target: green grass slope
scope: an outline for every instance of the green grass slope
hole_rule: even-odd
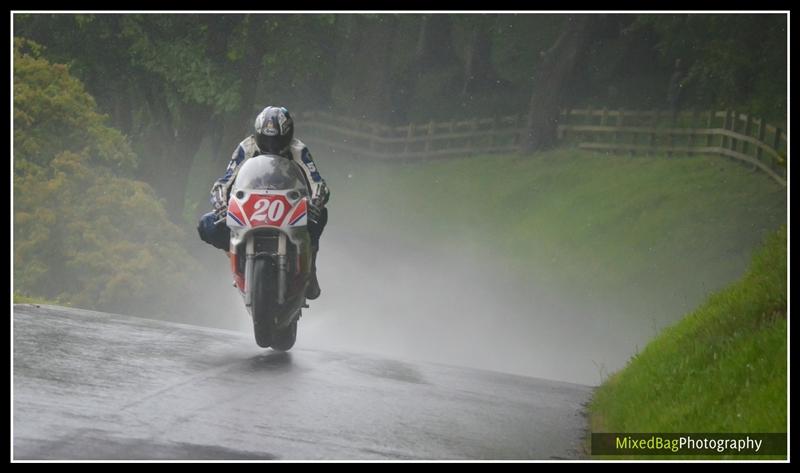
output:
[[[748,272],[742,279],[710,297],[708,301],[677,324],[666,329],[622,370],[611,377],[596,391],[590,408],[592,432],[787,432],[787,233],[782,229],[770,237],[763,248],[756,255]]]
[[[621,313],[637,315],[661,326],[694,308],[711,293],[743,274],[753,250],[767,234],[786,222],[786,191],[766,176],[719,157],[639,157],[594,155],[569,148],[529,157],[507,156],[483,156],[418,163],[385,163],[357,161],[318,152],[315,159],[332,188],[331,225],[348,226],[353,232],[390,233],[393,239],[422,241],[462,255],[490,256],[500,266],[594,306],[614,307]]]

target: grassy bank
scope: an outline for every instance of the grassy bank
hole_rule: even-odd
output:
[[[751,267],[742,279],[709,298],[707,302],[676,325],[666,329],[622,370],[611,377],[596,391],[590,408],[592,432],[787,432],[787,242],[785,229],[772,236],[753,259]]]
[[[388,231],[393,239],[423,242],[468,256],[489,256],[506,268],[543,285],[565,291],[592,306],[613,307],[621,313],[635,314],[659,325],[693,309],[711,293],[743,274],[753,250],[767,234],[786,221],[786,191],[763,174],[755,173],[737,163],[714,157],[685,158],[601,156],[566,148],[530,157],[504,156],[474,157],[413,164],[377,163],[349,160],[319,151],[316,160],[332,187],[331,225],[349,226],[353,231],[372,233],[378,238]]]
[[[25,295],[15,292],[13,295],[13,304],[40,304],[55,305],[59,305],[59,301],[54,301],[39,297],[34,297]]]

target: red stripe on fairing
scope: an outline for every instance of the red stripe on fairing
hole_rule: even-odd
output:
[[[294,224],[296,220],[298,220],[307,210],[307,200],[305,197],[297,206],[294,211],[293,211],[289,220],[290,224]]]
[[[249,226],[249,222],[245,218],[241,209],[235,199],[231,199],[228,211],[240,221]]]
[[[231,267],[234,276],[234,280],[236,284],[240,291],[245,292],[245,284],[244,275],[238,272],[237,269],[238,266],[237,261],[238,255],[235,253],[229,252]]]

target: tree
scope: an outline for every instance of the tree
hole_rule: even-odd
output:
[[[759,116],[782,122],[786,119],[787,35],[787,18],[785,14],[685,14],[681,15],[640,15],[632,29],[654,32],[657,38],[655,53],[665,73],[661,91],[666,96],[670,74],[676,61],[680,59],[687,69],[685,100],[701,107],[735,108],[741,110],[747,110]]]
[[[14,50],[14,291],[92,308],[139,313],[155,310],[165,311],[179,306],[190,290],[189,275],[198,268],[180,244],[184,233],[168,219],[163,206],[149,185],[129,178],[138,163],[125,135],[105,124],[107,117],[97,112],[95,101],[65,65],[52,64],[41,57],[42,46],[15,37]]]
[[[210,137],[212,153],[219,156],[221,170],[235,146],[251,128],[256,112],[267,103],[289,105],[295,100],[303,104],[325,102],[330,95],[330,52],[335,42],[330,36],[333,20],[332,15],[248,15],[234,14],[212,15],[19,15],[14,28],[48,46],[48,56],[68,62],[98,97],[102,108],[112,114],[114,124],[130,136],[140,157],[138,176],[153,185],[166,204],[170,215],[176,219],[182,217],[188,172],[204,138]]]
[[[334,99],[338,107],[346,111],[345,115],[385,122],[390,121],[392,107],[391,92],[395,82],[392,72],[392,60],[396,45],[395,33],[398,21],[395,15],[359,15],[343,18],[341,28],[343,34],[341,50],[338,54],[336,78],[333,85]]]
[[[565,18],[562,33],[550,49],[541,53],[542,60],[537,70],[528,113],[527,131],[522,146],[522,152],[538,151],[552,147],[556,143],[558,119],[566,90],[565,86],[582,55],[589,39],[593,33],[592,29],[598,20],[596,15],[571,15]]]
[[[466,48],[466,58],[464,62],[464,82],[461,92],[462,96],[482,90],[494,85],[497,79],[497,75],[492,64],[492,38],[493,28],[497,18],[497,15],[479,15],[474,17],[468,17],[470,29],[469,38]]]

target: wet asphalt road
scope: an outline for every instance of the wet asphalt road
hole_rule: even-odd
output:
[[[586,422],[583,412],[591,387],[470,369],[304,349],[282,353],[257,348],[252,335],[123,316],[49,306],[14,305],[14,346],[13,459],[69,459],[388,460],[435,459],[474,460],[579,458]]]

